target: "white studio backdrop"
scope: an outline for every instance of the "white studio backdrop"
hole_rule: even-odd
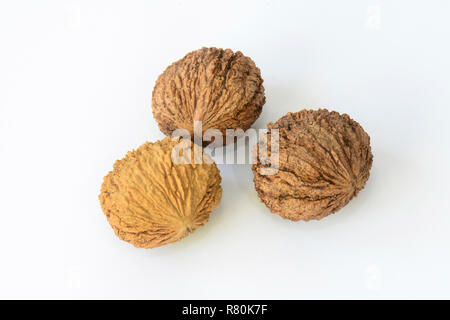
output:
[[[0,298],[252,299],[381,298],[449,298],[450,238],[449,170],[450,60],[448,1],[238,1],[1,1],[0,8],[0,215],[1,219]],[[306,108],[324,107],[351,115],[370,134],[374,160],[371,176],[364,190],[342,210],[320,221],[291,222],[269,212],[256,196],[250,165],[218,165],[222,175],[223,199],[207,224],[182,241],[152,250],[137,249],[115,237],[103,214],[97,198],[103,178],[116,160],[143,143],[163,138],[151,113],[151,95],[156,78],[169,64],[204,45],[240,50],[255,61],[265,81],[266,103],[253,128],[263,128],[286,113]]]

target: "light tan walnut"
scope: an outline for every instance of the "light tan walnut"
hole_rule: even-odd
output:
[[[127,153],[125,157],[114,164],[114,169],[104,179],[99,197],[102,209],[115,233],[119,238],[141,248],[152,248],[180,240],[208,221],[210,214],[220,201],[222,192],[220,174],[218,168],[208,155],[204,155],[210,164],[204,162],[200,164],[175,164],[172,160],[171,156],[173,148],[178,145],[179,141],[173,141],[168,137],[154,143],[145,143],[136,150]]]

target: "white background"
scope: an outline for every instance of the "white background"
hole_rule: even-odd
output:
[[[1,1],[0,12],[0,298],[231,298],[306,299],[319,298],[450,298],[450,212],[449,195],[450,129],[448,124],[450,96],[449,1],[248,1],[195,2],[173,1],[54,1]],[[219,165],[223,179],[223,200],[206,225],[182,241],[152,250],[137,249],[116,237],[103,214],[97,198],[103,178],[116,160],[143,143],[163,138],[151,113],[151,94],[156,79],[166,66],[203,45],[239,50],[252,58],[261,69],[267,98],[262,114],[253,127],[261,128],[290,111],[324,106],[351,115],[370,134],[375,161],[366,188],[341,211],[318,222],[291,222],[273,214],[260,202],[254,189],[250,165]]]

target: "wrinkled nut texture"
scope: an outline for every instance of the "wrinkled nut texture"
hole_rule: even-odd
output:
[[[369,136],[357,122],[353,120],[346,114],[341,114],[323,109],[317,111],[305,110],[295,113],[289,113],[281,118],[277,122],[268,124],[269,133],[263,143],[267,143],[267,148],[271,151],[271,143],[270,132],[274,129],[279,129],[279,161],[278,172],[273,175],[261,175],[261,169],[268,166],[266,162],[268,157],[258,157],[256,163],[252,166],[255,187],[260,198],[271,211],[285,218],[296,221],[301,220],[320,219],[338,210],[347,204],[364,186],[369,177],[373,157],[371,151]],[[258,153],[258,145],[253,151]]]
[[[157,79],[152,96],[152,111],[161,131],[170,136],[175,129],[187,129],[193,138],[194,135],[194,121],[202,121],[202,134],[209,129],[216,129],[221,132],[223,139],[223,145],[227,142],[225,137],[226,129],[235,129],[240,128],[245,131],[249,128],[260,115],[265,100],[263,82],[259,69],[251,59],[240,52],[233,53],[231,49],[203,48],[189,53],[182,59],[170,65]],[[200,132],[195,132],[198,137]]]
[[[220,173],[217,167],[210,158],[212,164],[174,164],[171,159],[172,148],[179,143],[168,137],[155,143],[146,143],[134,151],[128,153],[125,157],[114,164],[114,169],[104,179],[99,197],[103,211],[115,233],[119,238],[141,248],[152,248],[180,240],[208,221],[211,211],[219,204],[222,194]]]

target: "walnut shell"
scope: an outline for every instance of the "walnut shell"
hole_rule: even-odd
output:
[[[104,179],[99,197],[103,211],[115,233],[119,238],[141,248],[152,248],[180,240],[208,221],[211,211],[219,204],[222,194],[220,173],[216,165],[208,155],[204,155],[212,163],[190,164],[173,164],[171,156],[172,149],[180,142],[174,141],[168,137],[160,141],[153,143],[145,143],[136,150],[127,153],[126,157],[114,163],[114,169]]]
[[[265,100],[263,82],[259,69],[251,59],[245,56],[238,50],[235,54],[231,49],[203,48],[189,53],[182,59],[170,65],[157,79],[152,96],[152,111],[161,131],[170,136],[175,129],[187,129],[193,138],[194,134],[193,121],[202,121],[202,134],[209,129],[218,129],[222,134],[224,144],[226,143],[225,130],[241,128],[245,131],[253,124],[260,114]]]
[[[270,134],[272,129],[279,129],[279,159],[278,172],[273,175],[262,175],[260,170],[268,166],[263,157],[257,157],[257,162],[252,166],[255,187],[260,198],[271,211],[285,218],[296,221],[300,220],[321,219],[345,206],[364,186],[369,177],[373,157],[370,145],[370,138],[360,125],[346,114],[341,114],[323,109],[317,111],[307,110],[287,114],[274,123],[267,124],[269,131],[266,139],[267,150],[271,150],[271,143]],[[254,150],[254,155],[259,150],[257,146]]]

